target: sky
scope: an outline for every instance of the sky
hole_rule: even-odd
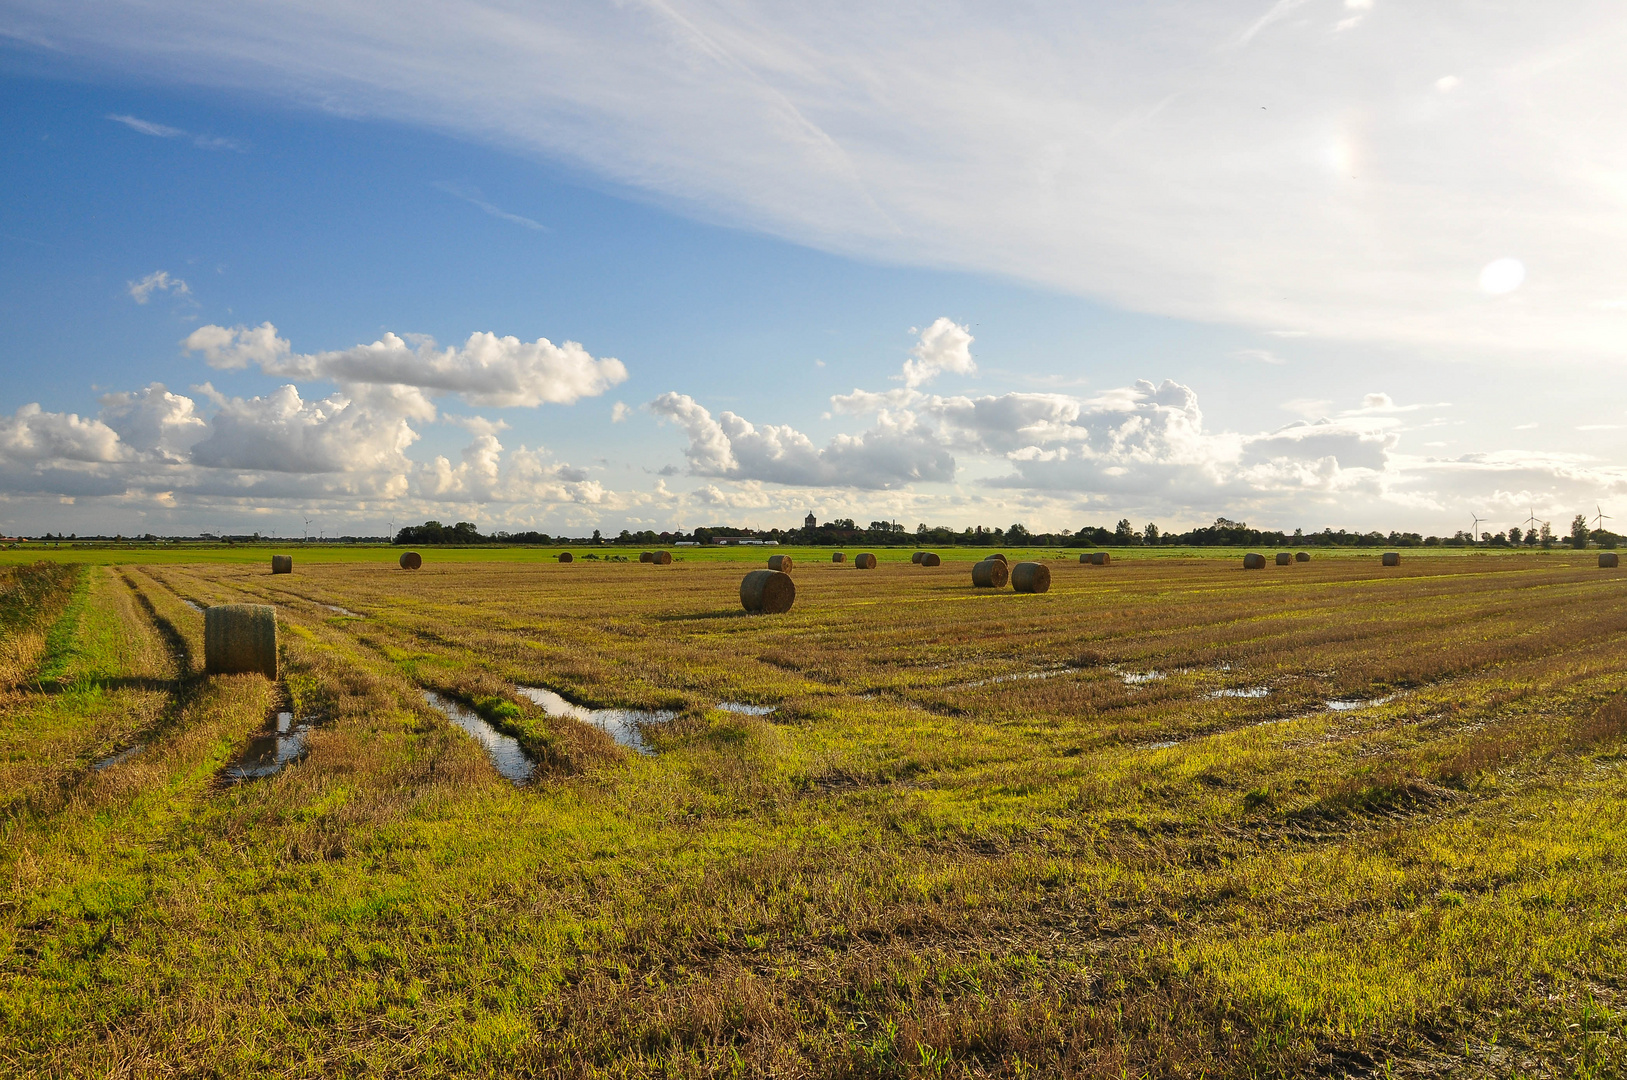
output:
[[[1179,530],[1225,517],[1265,528],[1454,531],[1627,514],[1627,79],[1627,8],[1617,3],[1294,0],[1220,2],[786,5],[650,0],[623,3],[0,0],[0,533],[372,535],[427,519],[570,534],[725,524],[792,528],[805,516],[1055,531],[1129,520]]]

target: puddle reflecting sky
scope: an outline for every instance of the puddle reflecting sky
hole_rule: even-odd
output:
[[[295,724],[292,713],[284,711],[277,714],[275,729],[263,732],[251,740],[243,752],[225,768],[223,774],[229,781],[238,782],[271,776],[303,757],[306,751],[306,738],[309,728],[308,723]]]
[[[202,613],[205,609],[193,600],[182,598],[182,602],[191,609],[197,612]]]
[[[321,605],[342,616],[352,618],[365,618],[365,616],[340,606],[328,604]]]
[[[537,687],[517,686],[517,692],[535,703],[551,716],[571,718],[594,726],[610,735],[616,742],[640,753],[653,754],[653,750],[642,736],[640,729],[641,724],[666,722],[674,718],[677,713],[669,711],[647,711],[628,709],[592,709],[570,703],[553,691]]]
[[[123,763],[144,751],[145,745],[138,743],[116,753],[103,758],[92,765],[93,770],[99,772],[107,768]]]
[[[1268,687],[1253,687],[1251,688],[1230,688],[1211,691],[1206,696],[1212,698],[1263,698],[1269,695],[1271,691]]]
[[[426,702],[481,744],[498,773],[515,784],[521,785],[529,781],[534,773],[535,765],[513,737],[499,731],[471,709],[454,700],[426,690],[424,697]]]
[[[726,701],[717,703],[715,707],[720,710],[741,714],[757,716],[769,715],[776,711],[777,706],[762,706]]]

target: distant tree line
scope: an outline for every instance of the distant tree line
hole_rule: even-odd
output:
[[[821,546],[904,546],[1063,547],[1078,548],[1144,546],[1303,547],[1463,547],[1479,545],[1497,547],[1617,547],[1618,537],[1607,530],[1589,528],[1586,517],[1577,514],[1566,537],[1555,536],[1548,522],[1523,531],[1516,526],[1505,532],[1483,532],[1478,539],[1462,529],[1449,537],[1425,536],[1415,532],[1356,532],[1326,528],[1318,532],[1263,530],[1221,517],[1212,524],[1181,532],[1166,532],[1152,522],[1139,529],[1123,518],[1112,528],[1088,524],[1077,530],[1036,533],[1017,522],[1006,528],[977,526],[960,529],[920,524],[910,533],[898,522],[874,521],[862,527],[851,519],[838,519],[810,527],[762,530],[720,525],[685,531],[622,530],[618,536],[607,539],[596,529],[590,539],[573,539],[534,531],[481,533],[471,521],[448,526],[434,520],[400,529],[393,542],[404,546],[581,543],[656,546],[687,542],[710,546],[720,539],[752,539]]]

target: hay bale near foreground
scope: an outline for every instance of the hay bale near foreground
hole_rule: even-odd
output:
[[[1009,573],[1007,565],[1004,561],[989,559],[974,564],[972,571],[972,581],[975,588],[1002,588],[1008,583]]]
[[[291,574],[293,565],[291,556],[287,555],[272,555],[271,560],[271,572],[273,575],[280,574]]]
[[[269,605],[229,604],[211,606],[205,610],[205,667],[208,674],[259,673],[274,681],[278,675],[278,640],[275,608]]]
[[[1293,560],[1291,554],[1287,552],[1278,552],[1275,557],[1275,561],[1276,565],[1283,566],[1290,565]]]
[[[920,564],[922,561],[924,553],[919,551],[917,551],[912,554],[911,560],[912,564]]]
[[[1304,551],[1301,551],[1296,553],[1294,557],[1296,562],[1306,562],[1310,561],[1311,557],[1309,553]]]
[[[654,562],[654,553],[650,551],[645,551],[640,554],[639,559],[640,563],[650,563]]]
[[[788,573],[793,569],[793,560],[790,555],[782,554],[777,554],[769,557],[768,562],[768,566],[772,570]]]
[[[1401,558],[1399,552],[1386,552],[1382,554],[1381,562],[1384,567],[1392,567],[1400,565]]]
[[[422,558],[420,554],[416,552],[404,552],[399,559],[399,564],[402,569],[414,570],[419,569],[422,565]]]
[[[856,569],[874,569],[877,565],[877,559],[875,555],[870,553],[862,553],[854,557],[854,565]]]
[[[935,567],[941,565],[941,557],[936,553],[928,552],[922,554],[919,561],[920,565],[928,567]]]
[[[841,552],[834,552],[831,559],[832,563],[843,563],[846,559],[845,553]]]
[[[1244,569],[1248,570],[1263,569],[1266,564],[1264,556],[1258,553],[1247,553],[1244,557]]]
[[[563,563],[571,563],[574,558],[571,552],[561,552],[558,556],[558,562]]]
[[[655,565],[670,565],[672,561],[672,557],[670,553],[665,551],[657,551],[652,553],[652,557],[650,561]]]
[[[1051,576],[1049,568],[1042,563],[1032,562],[1022,562],[1010,568],[1010,582],[1015,591],[1021,593],[1045,593],[1049,588]]]
[[[777,614],[790,610],[795,600],[795,586],[790,574],[777,570],[754,570],[745,575],[740,586],[740,598],[745,611],[756,613]]]
[[[1598,559],[1598,566],[1601,568],[1614,568],[1618,567],[1618,554],[1613,551],[1604,551],[1599,554]]]

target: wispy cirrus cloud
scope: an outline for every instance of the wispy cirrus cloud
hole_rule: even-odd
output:
[[[116,122],[144,135],[167,139],[184,138],[200,149],[215,149],[245,152],[247,147],[238,140],[223,137],[198,134],[179,128],[125,114],[109,114],[106,119]]]
[[[454,184],[442,182],[435,182],[431,186],[436,189],[476,207],[492,217],[509,222],[534,231],[546,232],[551,231],[547,226],[531,218],[508,211],[485,200],[478,189],[470,189]]]

